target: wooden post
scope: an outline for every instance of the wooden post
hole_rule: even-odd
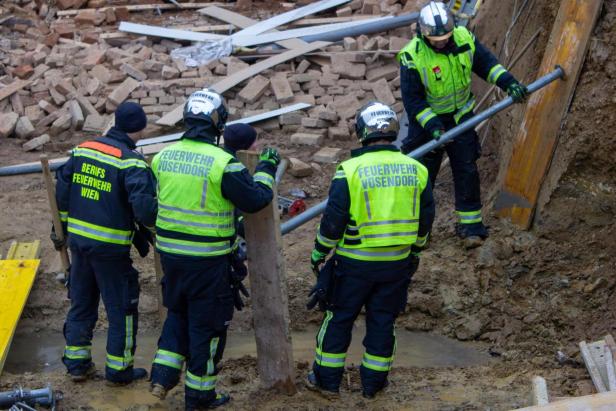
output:
[[[162,268],[160,259],[160,255],[157,250],[155,246],[153,246],[154,258],[154,263],[156,279],[158,291],[157,295],[158,303],[158,311],[160,320],[162,325],[166,319],[167,314],[167,310],[163,304],[162,288],[161,281],[164,274]]]
[[[64,234],[55,195],[55,189],[49,166],[47,155],[42,155],[40,159],[43,175],[43,179],[46,187],[52,220],[52,222],[56,236],[61,242],[64,238]],[[62,266],[66,278],[68,278],[70,263],[67,247],[65,246],[59,251]]]
[[[511,218],[512,222],[524,229],[530,229],[540,189],[551,162],[563,119],[567,113],[585,57],[591,34],[601,8],[603,0],[562,0],[538,75],[541,76],[553,70],[555,65],[561,65],[567,75],[565,81],[552,84],[533,94],[529,99],[528,106],[520,129],[514,141],[512,156],[495,207],[499,216]]]
[[[274,197],[272,203],[257,213],[245,215],[244,220],[248,253],[248,263],[250,278],[254,328],[256,337],[258,370],[262,385],[266,388],[273,388],[290,395],[297,393],[294,381],[294,368],[291,337],[289,326],[288,298],[286,284],[286,276],[279,222],[276,187],[274,186]],[[258,155],[254,152],[239,152],[238,157],[252,172],[255,168]]]

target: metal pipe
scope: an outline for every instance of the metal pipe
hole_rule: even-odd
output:
[[[408,156],[416,159],[420,158],[427,153],[449,142],[462,133],[471,129],[485,120],[514,104],[512,97],[508,97],[493,106],[443,134],[438,140],[433,140],[420,147],[408,154]],[[316,217],[325,210],[327,203],[327,199],[281,225],[281,232],[283,235],[288,233]],[[540,78],[527,86],[530,94],[546,86],[556,80],[564,78],[565,73],[561,66],[556,66],[554,71]]]
[[[306,42],[323,41],[339,41],[346,37],[355,37],[363,34],[365,35],[377,32],[383,32],[407,25],[411,24],[417,20],[419,16],[419,13],[415,12],[393,17],[384,21],[370,22],[350,27],[340,29],[323,33],[315,34],[302,37],[300,38]]]
[[[280,182],[288,166],[289,162],[287,159],[282,159],[280,163],[277,168],[277,170],[275,176],[275,181],[277,185],[281,183]]]

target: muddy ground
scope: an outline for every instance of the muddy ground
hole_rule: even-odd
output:
[[[398,320],[398,327],[414,331],[424,331],[466,341],[493,358],[487,365],[460,367],[395,367],[387,393],[369,404],[359,396],[358,369],[350,369],[340,400],[332,403],[307,390],[303,380],[309,366],[308,360],[295,363],[299,393],[292,397],[259,390],[255,359],[250,356],[224,360],[220,387],[234,395],[229,409],[329,409],[502,410],[529,405],[530,379],[537,374],[546,378],[551,396],[576,396],[590,393],[593,387],[580,359],[576,343],[581,340],[595,340],[616,329],[616,238],[616,170],[615,166],[616,92],[616,0],[606,0],[568,117],[565,122],[532,232],[522,232],[490,214],[490,206],[523,110],[520,106],[500,115],[490,123],[480,165],[484,184],[485,214],[492,235],[480,249],[464,252],[454,235],[451,172],[442,169],[436,189],[438,212],[431,248],[422,254],[421,266],[410,288],[407,312]],[[0,178],[0,248],[4,253],[12,240],[42,239],[42,267],[17,330],[18,336],[42,332],[60,332],[68,304],[65,291],[54,279],[55,256],[47,237],[50,225],[44,187],[38,175]],[[146,382],[123,389],[109,389],[99,380],[76,386],[66,380],[61,370],[45,373],[2,374],[0,389],[8,389],[18,383],[33,388],[49,383],[64,393],[62,409],[179,409],[182,405],[182,390],[177,388],[165,403],[157,403],[147,393]],[[309,272],[309,256],[317,221],[313,221],[284,238],[292,329],[299,330],[312,329],[320,320],[320,314],[305,312],[305,299],[312,282]],[[540,0],[530,2],[522,17],[524,24],[513,30],[513,38],[521,45],[542,25],[545,33],[513,72],[526,82],[535,77],[559,2]],[[484,2],[476,33],[493,50],[499,51],[515,2]],[[142,333],[161,329],[156,309],[157,288],[152,259],[134,259],[141,273],[142,295],[140,305]],[[301,180],[286,175],[279,192],[286,196],[291,187],[298,187],[310,194],[309,205],[323,198],[335,166],[323,166],[322,172]],[[315,151],[287,144],[288,137],[272,131],[262,133],[261,143],[279,146],[284,154],[308,160]],[[19,142],[4,140],[0,147],[0,165],[37,160],[39,153],[23,154]],[[251,330],[250,309],[237,314],[231,332]],[[66,145],[79,143],[84,136],[76,136],[70,143],[46,148],[47,153],[60,156]],[[328,141],[328,145],[351,148],[351,142]],[[105,330],[104,314],[101,310],[100,332]],[[558,361],[556,351],[564,353]]]

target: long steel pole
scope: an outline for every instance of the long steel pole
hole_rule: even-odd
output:
[[[408,156],[416,159],[420,158],[427,153],[449,142],[462,133],[471,129],[486,119],[502,111],[515,103],[511,97],[507,97],[493,106],[450,130],[444,134],[437,140],[431,141],[409,153]],[[327,199],[281,225],[281,232],[283,235],[290,232],[321,214],[325,210],[327,203]],[[546,86],[556,80],[564,78],[565,73],[561,66],[556,66],[554,71],[540,78],[527,86],[530,94]]]

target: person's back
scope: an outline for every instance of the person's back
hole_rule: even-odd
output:
[[[230,243],[235,237],[233,204],[222,195],[222,177],[229,164],[232,156],[217,146],[188,139],[184,139],[179,142],[163,149],[153,160],[152,166],[155,171],[159,189],[158,195],[159,209],[157,220],[157,247],[160,251],[176,254],[199,256],[218,256],[230,253]],[[190,240],[184,234],[193,236]]]
[[[56,197],[63,224],[67,232],[72,258],[69,279],[69,293],[71,305],[64,328],[66,343],[63,360],[72,379],[79,382],[87,378],[94,372],[91,354],[92,333],[98,317],[98,306],[101,296],[105,305],[109,324],[105,373],[108,382],[124,384],[147,376],[146,370],[133,368],[138,318],[139,284],[137,271],[133,268],[129,248],[133,242],[144,257],[149,247],[145,240],[139,244],[135,240],[142,238],[146,229],[137,232],[136,224],[150,227],[154,225],[157,209],[154,181],[149,167],[141,155],[133,151],[147,120],[142,108],[134,103],[123,103],[116,111],[116,125],[103,137],[82,143],[74,149],[68,161],[57,173]],[[52,236],[56,247],[61,246],[56,237]]]
[[[254,178],[232,154],[217,146],[225,125],[227,115],[224,99],[218,93],[205,89],[192,94],[185,105],[184,120],[187,129],[180,142],[166,148],[156,155],[152,163],[153,171],[158,181],[159,210],[156,223],[157,240],[156,245],[161,254],[163,299],[167,314],[152,367],[151,393],[161,399],[179,383],[181,372],[186,361],[185,392],[186,409],[212,408],[229,402],[229,395],[216,393],[215,387],[219,370],[218,364],[224,352],[227,329],[233,316],[234,300],[232,284],[238,280],[230,277],[231,254],[236,237],[234,212],[236,208],[244,212],[255,212],[266,206],[273,198],[272,186],[277,166],[280,160],[276,150],[266,148],[262,153]]]
[[[356,134],[362,147],[351,151],[351,159],[341,163],[332,181],[327,207],[321,220],[311,257],[312,270],[317,276],[317,283],[310,294],[314,296],[308,305],[309,309],[318,303],[326,313],[318,335],[312,372],[308,376],[309,385],[327,394],[338,393],[344,370],[346,352],[350,342],[354,322],[364,306],[366,310],[366,336],[363,341],[366,349],[360,369],[364,397],[371,398],[387,384],[387,377],[392,365],[395,344],[394,321],[406,304],[407,288],[419,262],[418,254],[427,241],[434,217],[434,202],[426,168],[414,160],[405,156],[392,143],[396,138],[399,128],[396,114],[387,106],[378,102],[370,102],[359,111],[356,120]],[[332,248],[335,254],[321,269],[321,265]]]

